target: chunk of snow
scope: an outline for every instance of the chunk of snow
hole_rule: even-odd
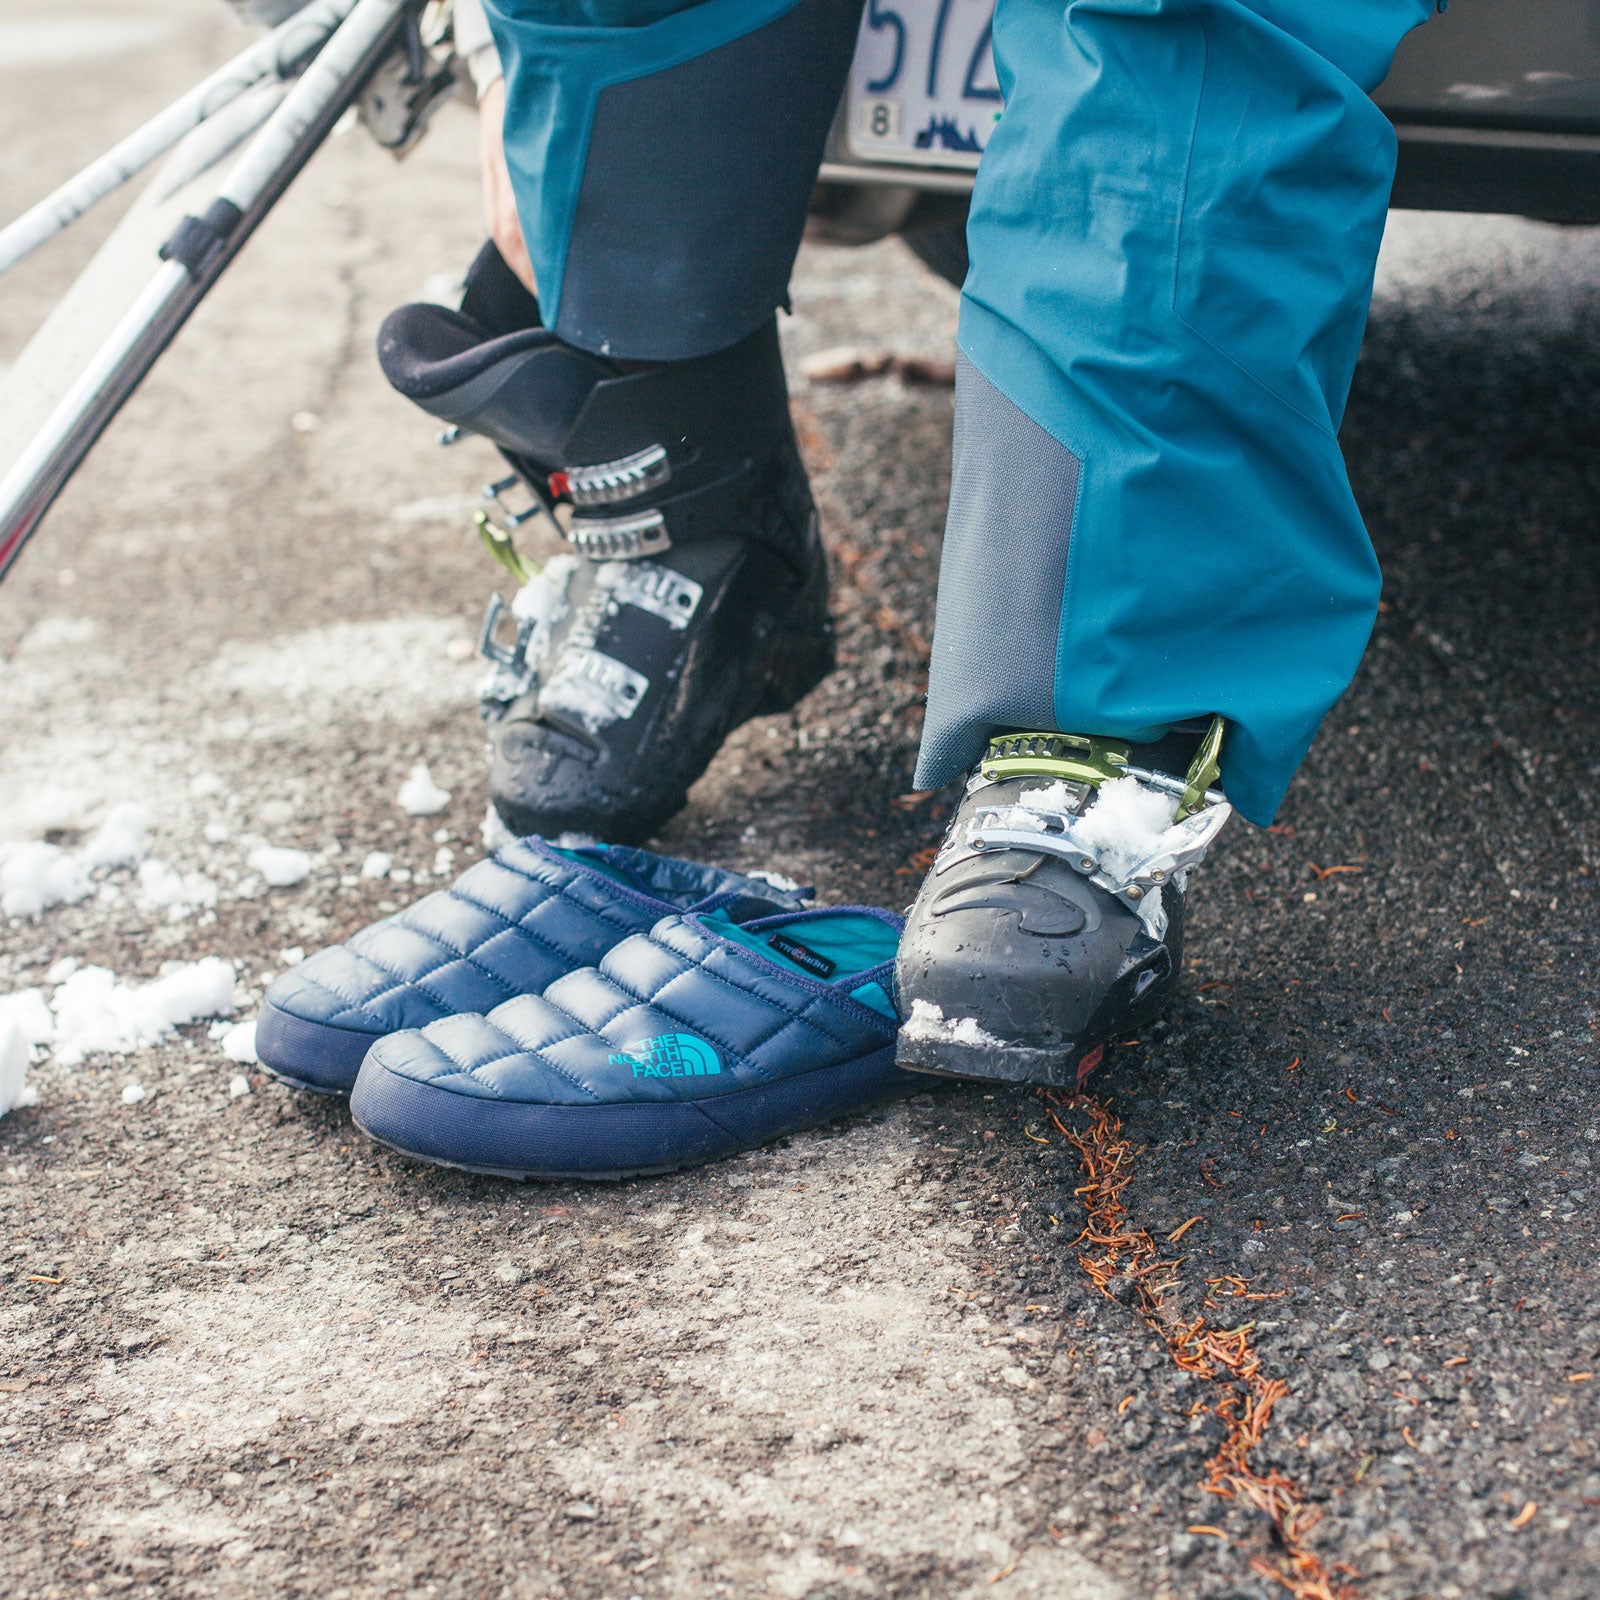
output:
[[[298,884],[308,876],[313,862],[308,852],[286,847],[262,846],[252,851],[248,858],[248,864],[271,887],[288,887]]]
[[[220,1041],[222,1052],[230,1060],[243,1064],[256,1064],[259,1060],[256,1049],[256,1019],[252,1018],[233,1025],[223,1035]]]
[[[121,1094],[121,1100],[126,1105],[135,1105],[145,1098],[147,1092],[143,1086],[137,1082],[130,1082],[123,1087]]]
[[[575,850],[593,847],[600,843],[596,837],[587,833],[569,830],[557,835],[550,843],[561,849]]]
[[[789,893],[797,893],[802,888],[798,883],[784,875],[762,869],[755,869],[743,874],[752,880],[765,883],[782,892]]]
[[[294,946],[281,949],[278,954],[280,962],[286,967],[292,967],[303,963],[305,959],[305,952],[303,947]]]
[[[388,875],[393,864],[392,856],[385,852],[373,851],[366,856],[360,869],[360,877],[368,879],[381,879]]]
[[[418,763],[413,768],[408,778],[399,790],[396,800],[401,809],[413,816],[431,816],[443,811],[451,797],[451,793],[435,785],[426,763]]]
[[[138,872],[142,902],[148,907],[159,908],[176,905],[183,901],[183,875],[156,858],[147,858],[140,866]]]
[[[75,957],[67,956],[58,961],[49,968],[46,974],[46,981],[53,985],[63,983],[77,971],[80,964]]]
[[[246,1076],[242,1074],[236,1074],[231,1077],[229,1084],[229,1094],[231,1099],[236,1099],[247,1095],[251,1092],[249,1082]]]
[[[440,846],[436,851],[433,861],[432,870],[437,875],[447,875],[452,871],[456,854],[449,846]]]
[[[235,975],[231,964],[217,957],[207,957],[196,963],[181,965],[147,984],[119,984],[114,971],[93,965],[79,969],[57,990],[51,1004],[54,1015],[53,1049],[57,1061],[74,1066],[93,1053],[126,1054],[170,1036],[176,1026],[233,1011]]]
[[[141,903],[149,909],[166,909],[173,920],[180,920],[196,909],[215,906],[219,897],[217,885],[203,874],[196,872],[182,874],[155,858],[147,858],[138,869]]]
[[[505,824],[492,803],[487,808],[480,830],[480,837],[484,850],[491,855],[496,854],[508,844],[515,842],[516,836]]]
[[[48,1044],[55,1033],[54,1018],[42,992],[35,987],[0,997],[0,1026],[11,1026],[17,1030],[25,1043],[30,1046]]]
[[[913,1001],[911,1015],[902,1028],[902,1035],[908,1039],[958,1043],[972,1046],[999,1047],[1004,1042],[982,1028],[975,1018],[946,1018],[938,1004],[919,999]]]
[[[148,811],[142,806],[132,803],[123,803],[113,807],[78,856],[84,868],[91,871],[99,867],[136,867],[145,859],[145,839],[150,820]]]
[[[518,590],[511,603],[511,612],[520,620],[532,621],[539,627],[547,629],[560,620],[567,610],[567,595],[571,580],[579,565],[579,557],[565,553],[552,558],[543,569]],[[535,640],[530,640],[527,657],[536,662],[541,652],[534,648]]]
[[[30,807],[31,819],[35,827],[41,832],[78,826],[80,822],[82,805],[80,797],[59,787],[47,786],[34,797]]]
[[[0,846],[0,912],[9,917],[37,916],[55,904],[78,902],[94,892],[81,857],[44,842],[30,841]]]
[[[568,657],[549,681],[544,684],[539,693],[539,710],[567,715],[591,735],[624,718],[617,694],[590,675],[593,670],[606,671],[603,661],[597,668],[590,665],[590,657]]]
[[[188,788],[191,796],[197,798],[206,798],[216,796],[225,792],[226,786],[224,781],[217,773],[208,770],[197,774],[191,778]]]
[[[27,1073],[31,1058],[30,1044],[19,1024],[0,1015],[0,1118],[15,1107],[36,1103],[37,1096],[27,1083]]]
[[[214,844],[220,844],[226,842],[231,836],[231,830],[226,824],[215,822],[205,824],[203,835],[207,842]]]
[[[1083,784],[1071,784],[1066,780],[1057,780],[1048,785],[1024,790],[1019,794],[1018,801],[1020,805],[1046,811],[1074,813],[1084,788]]]
[[[1177,798],[1147,787],[1131,776],[1102,783],[1097,798],[1077,824],[1076,839],[1095,851],[1101,870],[1118,881],[1126,878],[1139,864],[1157,849],[1163,835],[1172,824],[1177,808]]]

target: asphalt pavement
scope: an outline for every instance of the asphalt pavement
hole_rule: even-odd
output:
[[[1122,1276],[1100,1294],[1080,1264],[1083,1111],[957,1086],[691,1174],[601,1187],[514,1185],[414,1166],[366,1142],[341,1107],[236,1071],[202,1023],[147,1051],[34,1068],[40,1103],[0,1119],[0,1587],[7,1595],[675,1597],[958,1596],[1239,1600],[1283,1593],[1284,1556],[1265,1517],[1202,1487],[1226,1431],[1226,1386],[1181,1371]],[[1093,1086],[1132,1147],[1127,1213],[1177,1265],[1168,1324],[1246,1325],[1263,1373],[1287,1386],[1252,1460],[1321,1514],[1309,1541],[1334,1583],[1373,1600],[1585,1600],[1600,1591],[1600,1277],[1595,1262],[1600,1063],[1594,990],[1600,751],[1600,234],[1505,219],[1395,214],[1342,440],[1387,579],[1373,645],[1268,832],[1236,825],[1196,878],[1185,994],[1168,1023],[1116,1048]],[[333,138],[95,452],[0,593],[0,838],[21,838],[42,790],[69,793],[82,826],[123,798],[149,806],[154,855],[220,885],[215,908],[171,921],[121,876],[107,895],[0,925],[0,994],[37,984],[65,957],[140,979],[208,954],[238,962],[244,991],[475,860],[487,794],[470,646],[495,576],[468,521],[494,459],[478,442],[439,452],[427,421],[386,389],[371,352],[382,315],[460,270],[479,243],[472,118],[451,108],[403,165],[353,133]],[[754,722],[731,739],[659,846],[817,883],[823,900],[906,905],[951,801],[910,796],[948,467],[950,391],[889,376],[838,386],[794,378],[794,405],[833,557],[842,665],[793,715]],[[0,216],[12,215],[241,41],[226,12],[172,0],[123,5],[113,50],[100,20],[6,3],[0,25],[18,45],[0,64]],[[783,335],[792,358],[846,343],[947,361],[955,295],[894,243],[803,251]],[[0,361],[9,360],[111,223],[108,214],[0,283]],[[246,864],[261,843],[307,849],[316,864],[303,884],[268,890]],[[418,760],[453,796],[440,816],[408,817],[394,796]],[[373,850],[410,877],[361,878]]]

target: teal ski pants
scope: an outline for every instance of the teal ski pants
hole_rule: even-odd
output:
[[[1004,104],[978,172],[968,230],[971,267],[961,302],[953,471],[918,787],[959,778],[998,729],[1048,729],[1152,741],[1176,723],[1220,713],[1227,721],[1222,786],[1246,818],[1268,823],[1323,717],[1354,675],[1375,615],[1380,578],[1335,438],[1364,325],[1395,160],[1394,132],[1370,99],[1403,35],[1431,13],[1435,0],[997,0],[992,41]],[[622,358],[668,360],[701,355],[741,339],[781,306],[827,129],[848,72],[862,0],[486,0],[507,77],[506,151],[547,323],[572,344]]]

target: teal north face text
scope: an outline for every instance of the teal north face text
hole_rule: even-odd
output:
[[[629,1051],[612,1054],[609,1058],[610,1065],[631,1067],[633,1077],[679,1077],[719,1075],[722,1069],[716,1052],[712,1046],[694,1035],[682,1033],[667,1033],[638,1042]]]

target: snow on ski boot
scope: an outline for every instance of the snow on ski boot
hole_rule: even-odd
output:
[[[435,305],[404,306],[387,318],[380,335],[379,357],[392,384],[435,416],[494,441],[515,471],[495,491],[522,486],[534,499],[511,523],[548,511],[572,547],[538,573],[517,556],[507,532],[479,519],[487,542],[523,585],[508,607],[496,595],[485,622],[482,649],[493,665],[480,697],[491,740],[491,790],[499,815],[514,834],[580,831],[622,843],[646,839],[676,811],[729,732],[751,716],[788,710],[831,670],[834,658],[825,562],[809,487],[793,436],[775,320],[715,355],[633,370],[565,344],[538,323],[538,307],[489,245],[471,269],[460,313]]]
[[[1214,783],[1223,724],[1214,719],[1183,778],[1130,764],[1131,747],[1118,741],[1054,733],[1018,733],[995,738],[972,778],[908,919],[897,962],[897,989],[903,1018],[896,1061],[905,1068],[951,1076],[1072,1086],[1100,1064],[1105,1042],[1149,1023],[1171,997],[1180,971],[1186,880],[1232,812]]]

